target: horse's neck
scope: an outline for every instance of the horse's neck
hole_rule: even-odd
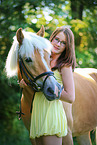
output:
[[[32,91],[32,90],[28,88],[24,88],[23,91],[23,96],[22,96],[25,101],[29,102],[29,105],[32,101],[34,96],[34,91]]]
[[[20,71],[20,70],[19,68],[18,70],[18,77],[19,83],[22,78]],[[18,69],[19,67],[19,65],[18,63]]]
[[[29,88],[30,87],[25,87],[23,90],[23,92],[21,100],[21,111],[26,115],[22,115],[22,119],[25,125],[29,132],[30,130],[30,125],[31,115],[32,105],[33,101],[34,91]]]
[[[24,95],[29,97],[32,98],[34,94],[34,91],[32,90],[33,89],[28,86],[27,86],[23,89],[23,93]]]
[[[33,97],[34,93],[34,92],[29,86],[25,86],[23,89],[23,93],[22,91],[23,95],[24,99],[25,97],[25,100],[31,101]],[[20,81],[22,79],[21,74],[19,69],[18,71],[18,80]]]

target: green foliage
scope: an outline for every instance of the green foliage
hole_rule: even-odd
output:
[[[90,48],[87,52],[87,50],[77,51],[76,50],[76,55],[77,67],[86,68],[87,67],[88,68],[92,68],[92,67],[96,68],[97,64],[97,61],[95,61],[97,57],[97,53],[94,52],[96,51],[94,48],[94,50]]]
[[[24,126],[23,122],[18,120],[18,117],[15,117],[12,121],[11,119],[11,123],[9,126],[9,122],[5,121],[8,123],[6,125],[4,124],[5,123],[0,121],[0,130],[1,128],[0,137],[0,145],[2,144],[2,145],[6,144],[7,145],[11,144],[10,145],[16,144],[14,145],[31,145],[30,138],[29,140],[29,135],[25,127]]]

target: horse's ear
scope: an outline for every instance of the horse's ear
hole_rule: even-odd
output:
[[[38,35],[42,37],[44,37],[45,29],[43,25],[42,25],[41,29],[37,32],[37,36]]]
[[[21,46],[24,36],[22,32],[22,28],[19,28],[16,33],[16,36],[19,43]]]

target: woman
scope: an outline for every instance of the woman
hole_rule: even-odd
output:
[[[33,108],[31,116],[30,139],[35,139],[37,145],[62,145],[62,137],[67,135],[67,121],[66,117],[61,100],[69,103],[73,103],[75,99],[75,90],[73,78],[73,74],[72,72],[75,66],[75,60],[74,41],[74,37],[72,32],[69,28],[63,27],[59,27],[53,32],[50,38],[50,40],[53,46],[51,57],[51,68],[54,72],[54,74],[57,80],[60,84],[64,86],[64,89],[63,89],[59,100],[48,101],[45,97],[42,92],[40,93],[41,92],[36,93],[33,104]],[[57,87],[56,89],[56,95],[57,93]]]
[[[58,70],[59,71],[61,76],[62,76],[62,82],[64,86],[65,91],[62,91],[61,97],[60,100],[62,100],[66,102],[71,103],[75,100],[75,91],[74,87],[73,76],[72,72],[75,67],[76,61],[75,57],[74,42],[74,36],[72,32],[69,28],[64,27],[60,27],[56,29],[52,34],[50,38],[50,40],[53,46],[54,46],[52,51],[51,60],[51,68],[54,72],[54,70]]]

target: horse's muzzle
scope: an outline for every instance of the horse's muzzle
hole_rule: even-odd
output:
[[[56,83],[55,84],[58,90],[58,94],[55,94],[55,86],[49,85],[51,86],[44,87],[43,92],[47,100],[51,101],[59,99],[61,95],[62,90],[63,90],[60,84],[56,81]]]

